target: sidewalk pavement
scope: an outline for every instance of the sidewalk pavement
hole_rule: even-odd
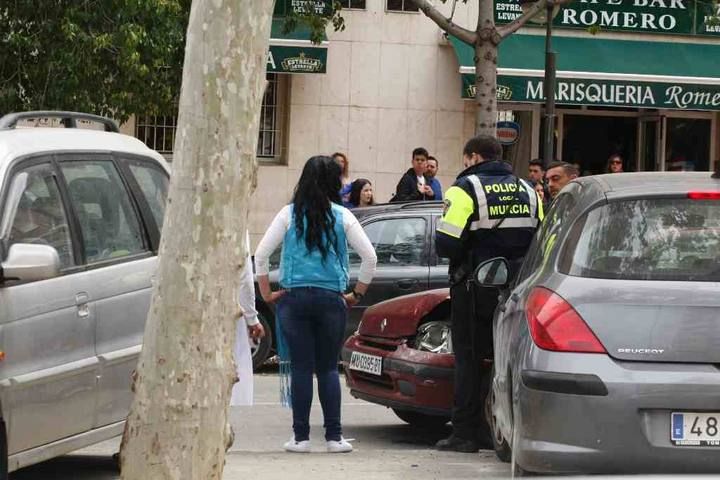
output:
[[[316,398],[311,417],[313,452],[309,454],[295,454],[283,452],[282,444],[291,437],[291,411],[279,405],[278,378],[275,374],[255,375],[255,405],[251,407],[236,407],[231,410],[230,420],[236,434],[235,443],[227,454],[223,480],[314,480],[318,479],[369,480],[408,480],[497,478],[510,476],[508,465],[499,462],[492,451],[482,451],[478,454],[438,452],[433,449],[434,442],[450,433],[448,428],[438,431],[428,431],[412,427],[399,420],[390,409],[351,398],[346,388],[343,393],[343,414],[344,436],[352,440],[355,449],[352,453],[338,454],[325,453],[321,410]],[[119,476],[110,456],[117,451],[120,439],[114,439],[12,474],[9,480],[119,480]]]

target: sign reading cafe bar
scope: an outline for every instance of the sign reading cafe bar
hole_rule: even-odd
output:
[[[563,8],[553,23],[558,27],[582,29],[595,28],[606,31],[628,31],[650,33],[689,35],[720,35],[720,26],[716,20],[720,12],[720,4],[714,4],[712,0],[575,0]],[[495,0],[495,20],[497,24],[505,24],[514,20],[523,13],[518,0]]]
[[[693,85],[647,82],[627,82],[607,80],[567,79],[557,79],[556,103],[572,105],[609,106],[662,109],[697,110],[720,110],[720,85]],[[544,102],[543,83],[542,78],[498,75],[497,98],[502,101],[540,103]],[[475,93],[474,76],[465,74],[463,78],[464,87],[462,95],[466,98],[473,98]]]

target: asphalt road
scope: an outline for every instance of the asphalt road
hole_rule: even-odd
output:
[[[291,412],[278,404],[278,378],[274,373],[255,375],[255,405],[251,407],[234,407],[231,412],[231,422],[236,434],[236,441],[227,456],[224,480],[240,479],[277,480],[341,478],[349,480],[380,480],[401,478],[410,480],[492,478],[509,477],[509,466],[496,460],[493,452],[483,450],[478,454],[467,454],[436,452],[432,447],[436,441],[449,433],[449,428],[439,430],[426,430],[410,427],[396,417],[391,410],[351,398],[346,390],[343,399],[344,437],[353,439],[354,453],[330,455],[324,452],[321,411],[319,404],[313,405],[311,422],[313,453],[304,455],[284,453],[281,446],[291,435]],[[10,480],[114,480],[120,478],[111,456],[117,449],[120,440],[115,439],[66,456],[24,469],[10,475]]]

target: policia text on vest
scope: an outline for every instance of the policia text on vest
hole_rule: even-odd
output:
[[[516,264],[524,257],[537,227],[544,215],[542,203],[532,187],[514,175],[509,164],[501,161],[502,149],[493,137],[479,136],[468,141],[464,150],[465,169],[445,195],[445,211],[436,231],[436,243],[439,256],[450,258],[452,343],[455,356],[454,405],[452,415],[453,435],[437,443],[437,449],[465,452],[475,452],[483,445],[490,446],[490,432],[484,416],[484,401],[488,391],[490,370],[484,359],[492,359],[492,316],[498,302],[498,293],[495,289],[475,287],[468,279],[476,266],[484,260],[500,256]]]

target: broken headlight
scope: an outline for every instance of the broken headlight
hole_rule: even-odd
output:
[[[415,343],[415,348],[419,350],[435,353],[444,353],[453,354],[450,322],[446,321],[432,321],[423,324],[418,327]]]

